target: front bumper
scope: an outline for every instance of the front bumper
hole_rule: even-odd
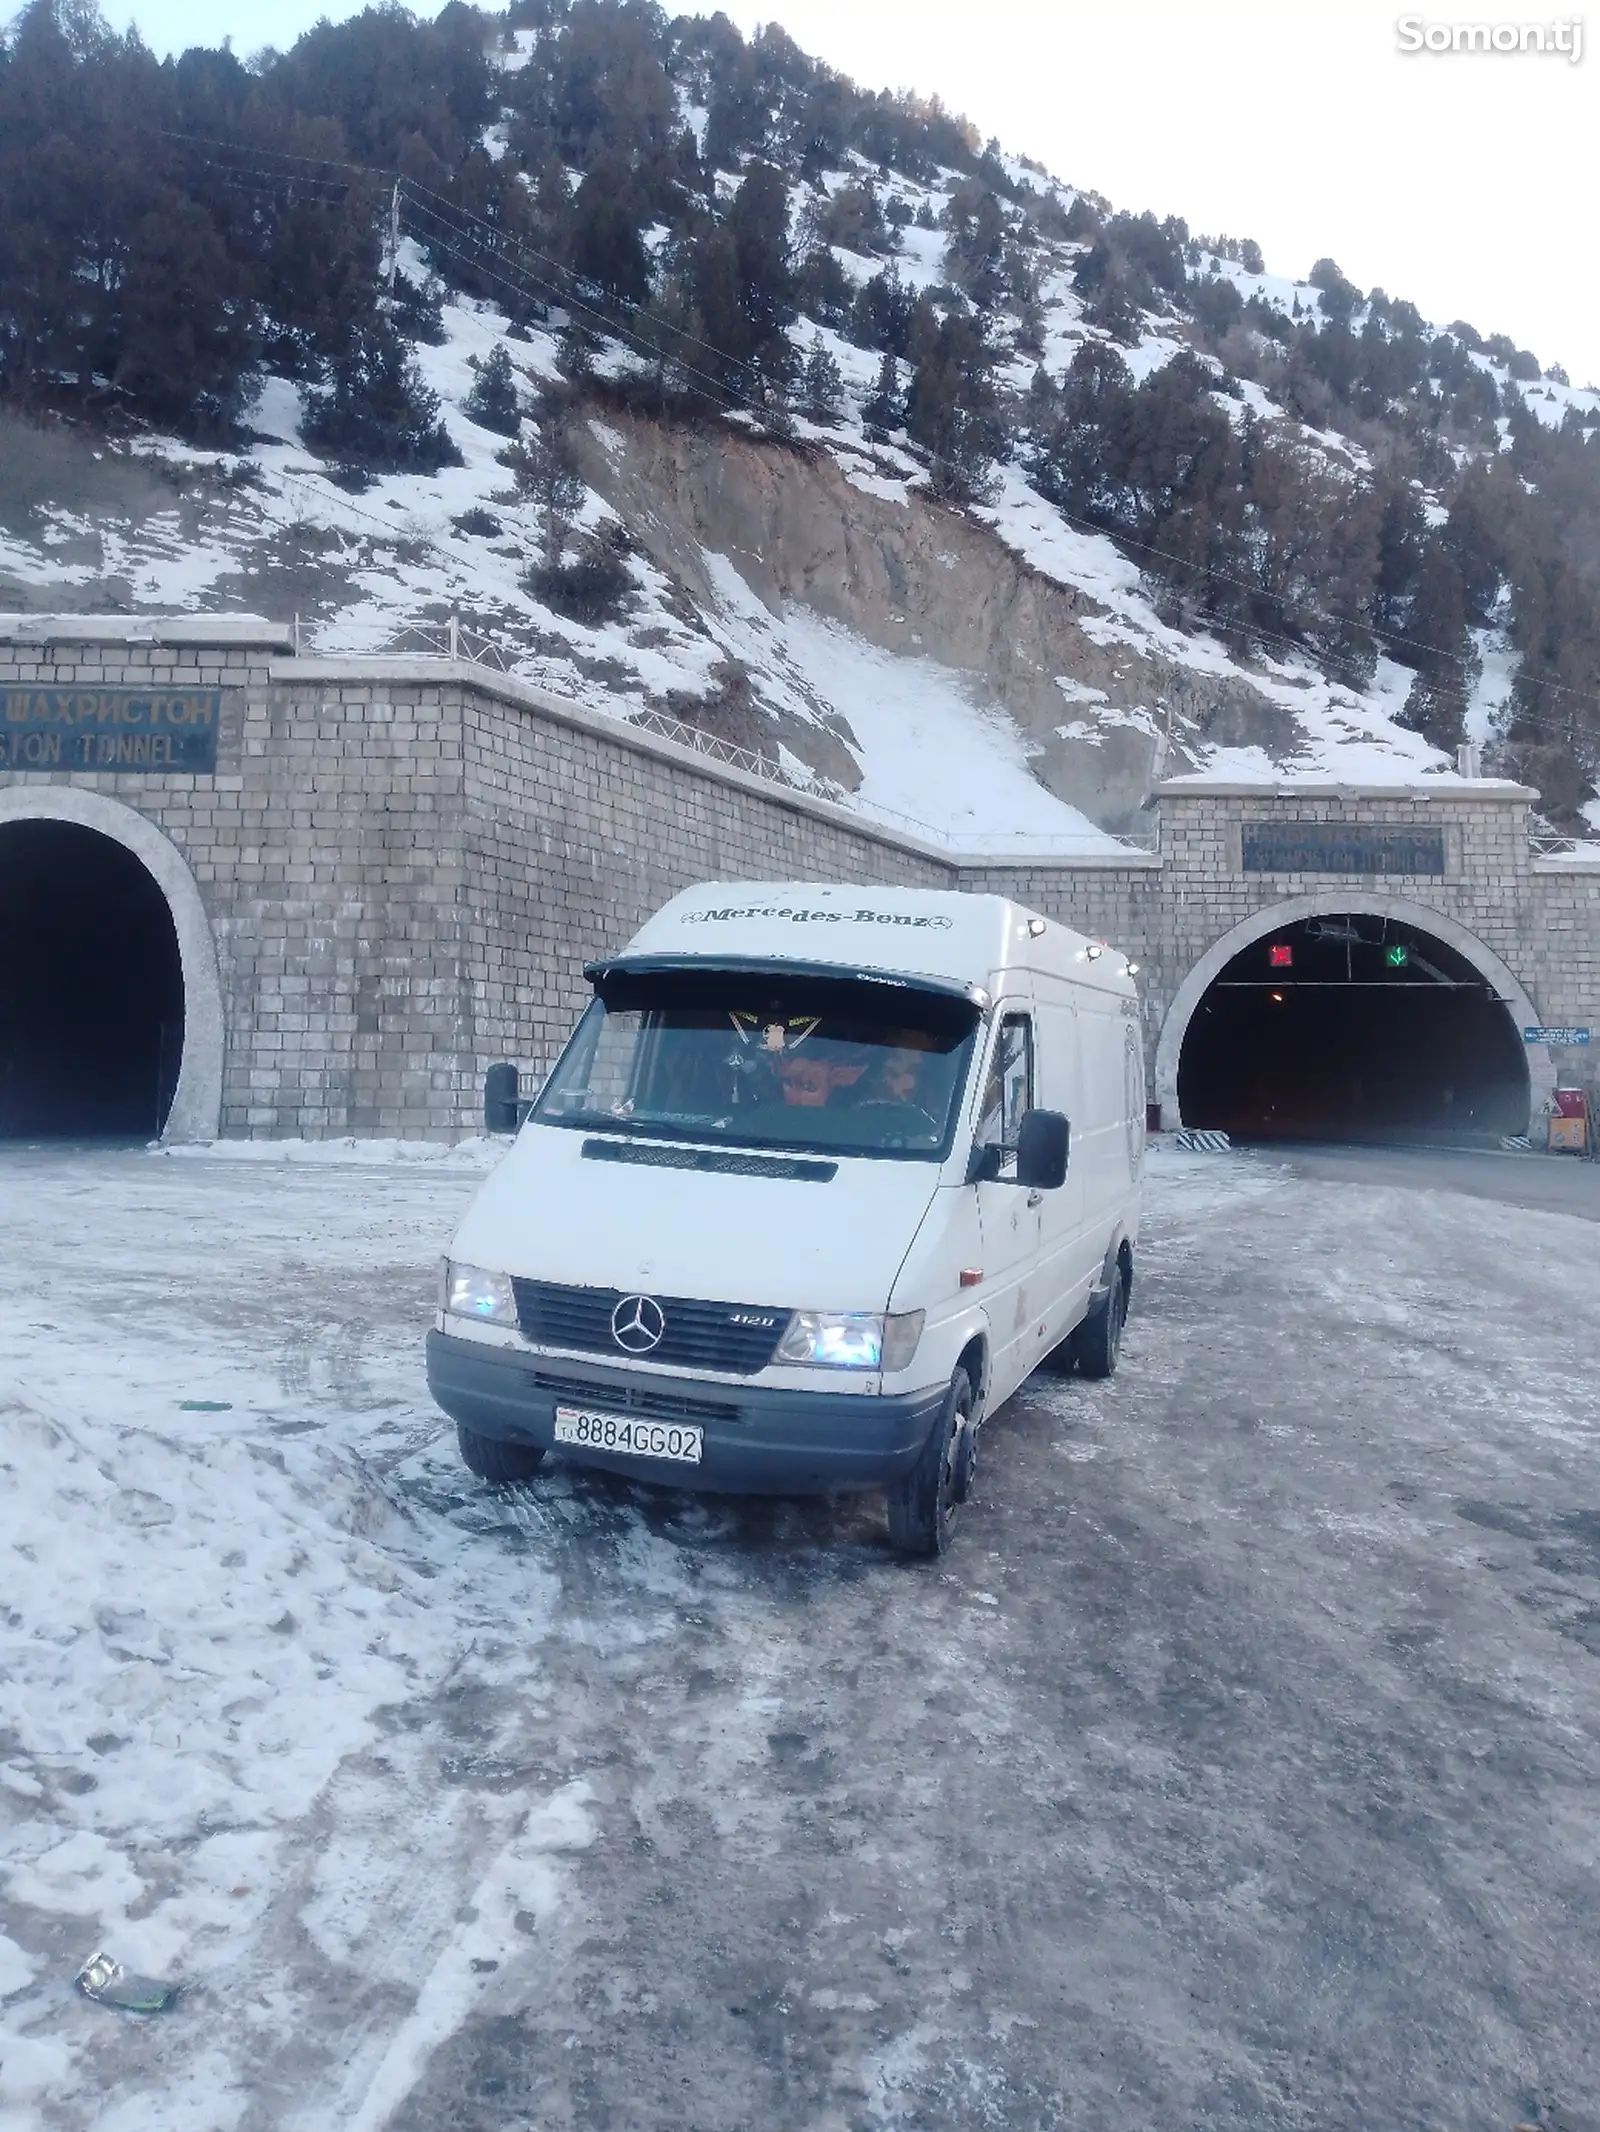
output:
[[[454,1338],[435,1329],[428,1333],[426,1354],[429,1391],[446,1414],[479,1435],[508,1442],[554,1448],[554,1411],[558,1404],[696,1423],[704,1429],[701,1464],[611,1454],[565,1443],[558,1449],[571,1460],[653,1482],[716,1492],[796,1494],[879,1487],[904,1476],[915,1462],[945,1401],[943,1386],[909,1395],[880,1396],[798,1391],[611,1368],[576,1359],[538,1355]]]

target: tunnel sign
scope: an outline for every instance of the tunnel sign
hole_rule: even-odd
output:
[[[219,688],[179,687],[152,690],[113,686],[56,688],[24,683],[0,686],[0,771],[103,771],[141,774],[214,773],[221,705]]]
[[[1320,821],[1246,823],[1242,833],[1242,867],[1245,872],[1444,876],[1445,870],[1444,832],[1440,829],[1393,827]]]
[[[1523,1039],[1526,1044],[1541,1044],[1564,1047],[1587,1046],[1592,1042],[1592,1028],[1581,1026],[1530,1026],[1523,1029]]]

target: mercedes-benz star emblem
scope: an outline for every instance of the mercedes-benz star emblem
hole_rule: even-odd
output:
[[[611,1319],[612,1337],[618,1346],[633,1354],[647,1354],[660,1343],[665,1331],[665,1317],[661,1307],[654,1299],[644,1295],[630,1295],[622,1298],[614,1308]]]

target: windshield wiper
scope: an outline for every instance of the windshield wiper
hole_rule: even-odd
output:
[[[731,1121],[708,1116],[689,1123],[658,1118],[622,1117],[607,1112],[572,1111],[547,1115],[536,1112],[536,1122],[574,1127],[593,1132],[609,1132],[631,1137],[639,1136],[688,1141],[715,1139],[725,1134]]]

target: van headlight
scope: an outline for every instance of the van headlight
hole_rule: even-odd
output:
[[[505,1274],[447,1260],[443,1264],[441,1305],[445,1312],[477,1321],[515,1326],[519,1321],[511,1279]]]
[[[910,1366],[924,1327],[924,1311],[895,1314],[800,1312],[795,1312],[773,1356],[774,1363],[895,1373]]]

